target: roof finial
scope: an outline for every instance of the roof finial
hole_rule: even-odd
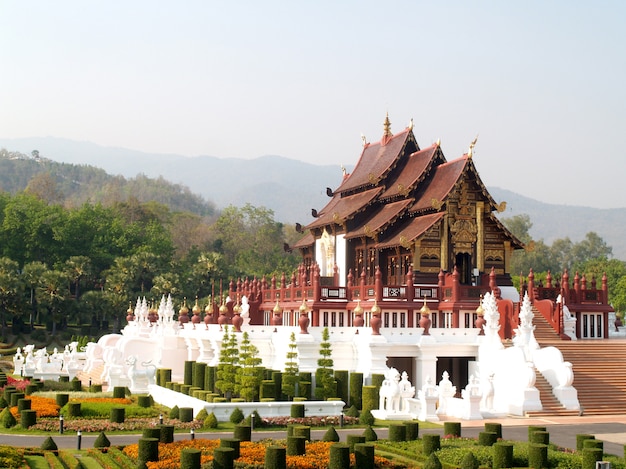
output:
[[[367,144],[368,143],[366,137],[363,133],[361,133],[361,137],[363,146],[365,147]]]
[[[468,152],[468,157],[471,158],[472,158],[473,154],[473,150],[477,142],[478,136],[478,134],[473,141],[470,144]]]
[[[389,119],[388,113],[387,111],[384,123],[384,137],[390,137],[394,134],[391,133],[391,123]]]
[[[412,119],[411,117],[409,124],[408,129],[411,130],[413,129],[414,125],[413,117]]]

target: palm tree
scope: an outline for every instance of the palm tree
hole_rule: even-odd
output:
[[[38,261],[34,261],[23,266],[21,278],[25,286],[30,292],[30,297],[29,301],[30,305],[30,330],[34,330],[35,317],[38,323],[40,321],[36,291],[41,284],[41,280],[44,274],[47,270],[46,264]]]

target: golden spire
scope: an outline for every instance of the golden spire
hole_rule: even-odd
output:
[[[427,304],[427,300],[425,296],[424,299],[424,303],[421,309],[420,310],[421,315],[428,315],[432,312],[431,311]]]
[[[307,314],[308,310],[308,307],[306,303],[306,298],[303,298],[302,303],[299,308],[300,314]]]
[[[361,300],[357,300],[357,304],[353,311],[355,315],[362,315],[363,313],[363,309],[360,304]]]
[[[473,154],[473,150],[477,142],[478,136],[478,134],[473,141],[470,144],[468,152],[468,157],[471,158],[472,158]]]
[[[283,308],[279,305],[279,301],[277,298],[276,303],[276,304],[273,309],[273,313],[276,314],[280,314],[283,312]]]
[[[392,137],[393,135],[391,132],[391,123],[389,119],[388,112],[387,112],[384,123],[384,132],[383,137]]]
[[[371,309],[372,316],[373,315],[380,315],[381,311],[381,308],[378,306],[377,301],[378,300],[374,300],[374,304]]]

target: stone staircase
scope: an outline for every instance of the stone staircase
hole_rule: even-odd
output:
[[[581,411],[575,410],[571,410],[565,409],[553,394],[551,385],[542,374],[536,371],[536,379],[535,386],[538,390],[540,394],[540,398],[543,409],[540,411],[532,411],[526,412],[526,417],[568,416],[579,416]]]
[[[579,340],[573,341],[561,340],[544,318],[535,309],[533,323],[535,327],[535,336],[541,347],[555,346],[562,352],[564,360],[572,363],[574,375],[573,386],[578,390],[578,397],[583,415],[605,415],[626,414],[626,340],[619,339]],[[540,389],[542,403],[548,403],[544,399],[544,395]],[[539,389],[540,378],[538,373],[537,388]],[[550,396],[552,391],[548,390]]]

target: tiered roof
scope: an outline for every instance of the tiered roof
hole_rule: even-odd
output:
[[[375,239],[378,248],[387,248],[412,242],[441,220],[446,210],[445,206],[448,199],[462,181],[472,180],[482,192],[492,211],[498,207],[482,182],[472,160],[471,147],[469,153],[451,161],[447,161],[438,142],[424,149],[420,149],[410,126],[395,135],[391,135],[388,118],[385,122],[385,131],[381,141],[374,143],[365,143],[362,153],[354,169],[333,193],[331,201],[317,214],[317,218],[306,227],[312,236],[307,235],[297,243],[297,247],[310,246],[321,231],[325,228],[337,233],[343,233],[347,239],[365,236]],[[494,219],[506,235],[520,248],[521,244],[494,216],[487,216]]]

